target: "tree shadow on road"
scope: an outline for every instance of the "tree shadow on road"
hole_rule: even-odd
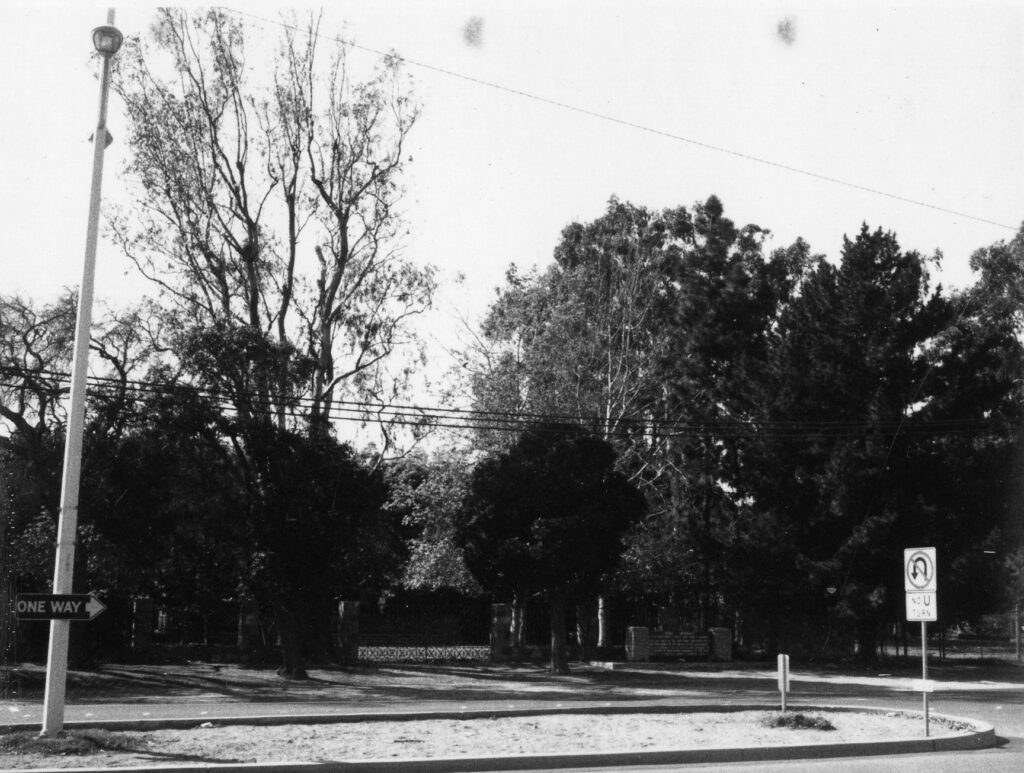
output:
[[[133,704],[184,703],[320,704],[350,711],[389,708],[409,710],[423,704],[455,703],[460,704],[541,702],[548,703],[608,702],[681,699],[690,702],[728,700],[764,701],[778,699],[775,673],[762,663],[739,665],[677,664],[653,665],[647,669],[611,670],[577,665],[568,677],[551,677],[545,667],[515,664],[406,664],[310,669],[310,679],[298,682],[278,678],[272,669],[258,669],[222,664],[144,665],[107,665],[90,672],[76,671],[69,674],[68,702]],[[871,670],[855,669],[848,674],[842,669],[812,665],[792,668],[793,697],[835,703],[906,695],[913,672],[884,663]],[[1011,676],[1024,683],[1024,671],[963,667],[933,670],[933,679],[962,681],[955,695],[966,699],[1007,701],[1014,699],[1018,692],[992,687]],[[29,701],[42,698],[43,671],[37,668],[20,698]]]

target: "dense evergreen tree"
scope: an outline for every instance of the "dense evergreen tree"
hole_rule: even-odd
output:
[[[736,572],[727,562],[727,553],[752,515],[739,477],[746,463],[740,441],[761,409],[757,387],[767,373],[767,356],[779,313],[786,306],[810,259],[807,245],[801,242],[765,257],[763,246],[767,232],[754,224],[739,228],[725,214],[721,202],[714,196],[694,208],[676,228],[681,236],[665,266],[667,276],[658,314],[660,338],[654,372],[662,391],[655,413],[666,425],[655,430],[665,437],[656,462],[663,472],[650,488],[659,503],[659,517],[646,524],[650,532],[631,545],[632,558],[643,561],[642,547],[677,546],[687,558],[660,578],[641,571],[641,583],[676,577],[681,581],[666,588],[670,595],[662,601],[688,606],[689,617],[702,626],[717,624],[722,588]],[[656,565],[660,568],[672,567],[671,558],[662,556]]]
[[[739,545],[740,566],[773,566],[776,582],[761,589],[747,577],[747,615],[765,621],[771,641],[777,645],[781,620],[818,620],[822,633],[851,632],[863,657],[874,657],[881,623],[902,618],[901,549],[916,544],[938,544],[945,561],[954,564],[970,544],[958,530],[974,520],[946,485],[968,473],[956,449],[968,443],[974,447],[969,464],[985,464],[987,442],[963,433],[987,429],[955,407],[969,405],[970,417],[983,419],[1006,398],[1005,386],[982,397],[984,378],[970,363],[983,349],[963,350],[964,331],[973,324],[956,301],[929,287],[927,261],[919,254],[902,250],[893,234],[863,227],[854,240],[846,239],[839,266],[820,261],[802,283],[799,295],[781,317],[777,339],[772,348],[770,377],[762,382],[765,429],[749,439],[743,479],[749,487],[756,518],[764,518]],[[959,387],[949,383],[955,372]]]
[[[551,430],[525,432],[508,450],[481,462],[474,470],[463,507],[458,535],[469,568],[482,587],[501,598],[544,593],[551,606],[551,673],[567,673],[565,612],[569,604],[595,595],[602,575],[613,565],[621,551],[623,532],[642,515],[644,504],[640,493],[615,468],[615,452],[607,442],[595,438]]]

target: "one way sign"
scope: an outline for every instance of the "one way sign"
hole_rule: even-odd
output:
[[[16,614],[19,620],[70,620],[91,621],[106,609],[106,605],[94,596],[86,594],[18,594],[16,601]]]

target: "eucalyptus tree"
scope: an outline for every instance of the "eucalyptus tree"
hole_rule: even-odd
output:
[[[466,359],[475,366],[471,378],[475,407],[498,419],[480,433],[484,445],[507,449],[517,437],[503,430],[510,416],[514,427],[561,422],[611,442],[624,457],[621,464],[636,476],[649,475],[648,465],[656,466],[655,437],[644,429],[655,418],[654,407],[661,397],[655,369],[659,330],[658,303],[665,290],[665,264],[686,215],[685,209],[656,213],[612,197],[603,216],[587,224],[573,223],[564,228],[554,252],[554,263],[544,271],[521,275],[513,265],[484,322],[475,355]],[[599,599],[598,646],[607,644],[603,597]],[[522,606],[513,598],[515,629],[522,630]]]
[[[407,259],[402,252],[401,176],[407,162],[406,139],[420,113],[397,57],[387,56],[368,75],[360,77],[341,43],[325,49],[317,18],[302,27],[287,23],[276,48],[227,10],[210,10],[194,16],[180,9],[163,9],[146,40],[129,40],[119,61],[114,87],[126,106],[131,154],[125,172],[137,191],[137,203],[112,221],[113,232],[138,269],[157,287],[166,314],[169,346],[180,368],[180,378],[217,396],[225,406],[218,427],[233,449],[236,471],[249,495],[249,518],[260,523],[281,518],[282,498],[268,488],[278,455],[290,447],[289,432],[326,437],[344,400],[387,402],[406,387],[418,349],[410,321],[428,308],[434,286],[433,270]],[[302,568],[271,560],[265,563],[280,588],[295,587],[288,577]],[[297,637],[285,635],[285,674],[303,675],[301,654],[286,644]],[[297,600],[276,596],[276,617],[287,621]],[[385,451],[392,438],[385,426]]]
[[[317,20],[300,30],[289,24],[273,58],[263,55],[267,40],[250,41],[253,32],[228,11],[214,10],[193,17],[180,9],[161,9],[149,41],[130,40],[120,61],[115,85],[127,108],[131,154],[126,171],[139,193],[136,206],[112,223],[116,236],[139,270],[159,288],[163,303],[173,313],[183,335],[196,332],[222,339],[226,361],[206,377],[246,419],[269,415],[283,429],[296,415],[313,424],[326,424],[344,394],[380,398],[388,380],[386,368],[413,339],[409,319],[428,308],[434,283],[432,270],[406,259],[401,252],[400,179],[407,160],[404,145],[419,113],[396,57],[386,57],[364,81],[354,80],[343,44],[325,53]]]
[[[476,406],[481,410],[519,415],[528,420],[534,413],[540,422],[559,421],[573,423],[608,440],[633,433],[638,422],[648,418],[657,390],[653,382],[652,350],[657,322],[654,309],[662,289],[664,250],[672,239],[672,212],[661,215],[612,198],[603,216],[588,224],[572,223],[563,230],[551,266],[541,273],[520,274],[513,265],[484,322],[472,385]],[[500,446],[501,435],[492,439]]]
[[[538,415],[535,420],[565,421],[610,440],[620,452],[620,465],[640,484],[652,506],[649,514],[629,538],[621,582],[639,593],[656,593],[664,604],[700,594],[706,618],[723,562],[723,544],[740,500],[734,493],[737,460],[735,432],[721,432],[722,422],[740,424],[751,417],[751,380],[761,376],[774,319],[792,293],[809,258],[805,243],[765,256],[762,247],[768,232],[755,226],[738,227],[726,217],[721,202],[713,196],[703,203],[656,212],[612,199],[604,215],[590,223],[567,226],[555,251],[553,265],[543,272],[524,276],[512,271],[483,325],[484,357],[473,387],[478,409]]]

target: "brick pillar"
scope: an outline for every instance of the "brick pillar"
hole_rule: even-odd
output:
[[[650,660],[650,652],[649,629],[645,627],[628,627],[626,631],[626,653],[628,662],[646,662]]]
[[[133,653],[145,654],[150,650],[152,643],[154,616],[154,603],[152,598],[146,597],[133,598],[132,607],[131,630],[131,649]]]
[[[491,604],[490,650],[491,661],[499,661],[507,659],[511,643],[512,605],[508,604]]]
[[[728,628],[710,628],[709,632],[712,638],[711,659],[719,661],[732,661],[732,630]]]
[[[352,663],[358,661],[359,629],[359,609],[360,603],[356,601],[338,601],[337,607],[338,611],[337,644],[339,659],[344,663]]]

